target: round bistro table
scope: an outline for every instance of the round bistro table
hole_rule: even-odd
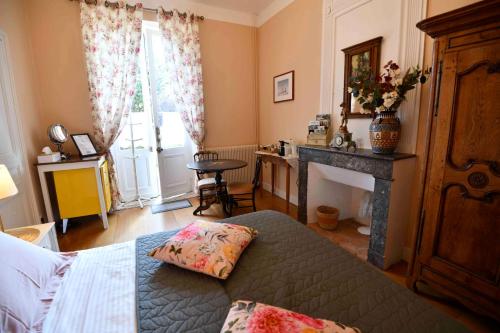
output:
[[[209,160],[195,161],[187,164],[187,168],[192,170],[199,171],[206,173],[215,173],[216,189],[216,198],[215,202],[220,203],[222,207],[225,218],[231,216],[227,209],[228,197],[227,191],[222,185],[222,175],[223,171],[239,169],[248,166],[247,162],[239,160],[227,159],[219,159],[217,160]],[[206,206],[202,206],[202,201],[199,206],[193,213],[195,215],[200,212],[209,208],[211,204]]]

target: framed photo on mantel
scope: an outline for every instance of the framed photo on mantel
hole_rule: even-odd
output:
[[[273,87],[274,99],[274,103],[277,103],[289,101],[294,101],[294,71],[289,72],[285,73],[274,77]]]
[[[380,68],[380,58],[381,44],[383,37],[378,37],[373,39],[342,49],[345,55],[344,80],[344,92],[343,105],[346,109],[346,118],[372,118],[372,114],[361,113],[362,107],[351,95],[348,91],[348,86],[350,78],[356,74],[359,69],[370,69],[374,75],[378,75]]]

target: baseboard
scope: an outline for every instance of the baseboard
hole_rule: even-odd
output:
[[[279,197],[285,200],[286,200],[286,193],[285,191],[275,187],[275,189],[274,194]],[[298,197],[295,195],[290,194],[290,203],[291,203],[297,206],[298,204]],[[270,183],[263,182],[262,185],[263,189],[270,192],[272,191],[272,187]]]

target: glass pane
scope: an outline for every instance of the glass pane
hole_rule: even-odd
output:
[[[180,113],[176,112],[163,112],[158,114],[159,120],[161,124],[160,130],[161,136],[161,147],[166,148],[170,148],[183,147],[185,140],[185,131],[184,126],[181,119]]]
[[[134,97],[132,108],[132,112],[136,113],[139,112],[144,112],[144,108],[143,91],[142,87],[141,70],[141,66],[138,66],[137,75],[136,91]]]
[[[152,35],[152,56],[154,59],[154,69],[156,81],[154,89],[155,89],[158,110],[157,111],[158,113],[171,112],[176,112],[175,101],[171,86],[168,82],[167,76],[165,75],[167,66],[165,54],[161,40],[161,36],[157,33]]]

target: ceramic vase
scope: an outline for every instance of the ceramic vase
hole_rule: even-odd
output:
[[[373,153],[380,154],[393,154],[400,140],[401,126],[399,118],[395,115],[397,111],[383,111],[377,114],[376,118],[372,122],[369,128],[369,135]]]

